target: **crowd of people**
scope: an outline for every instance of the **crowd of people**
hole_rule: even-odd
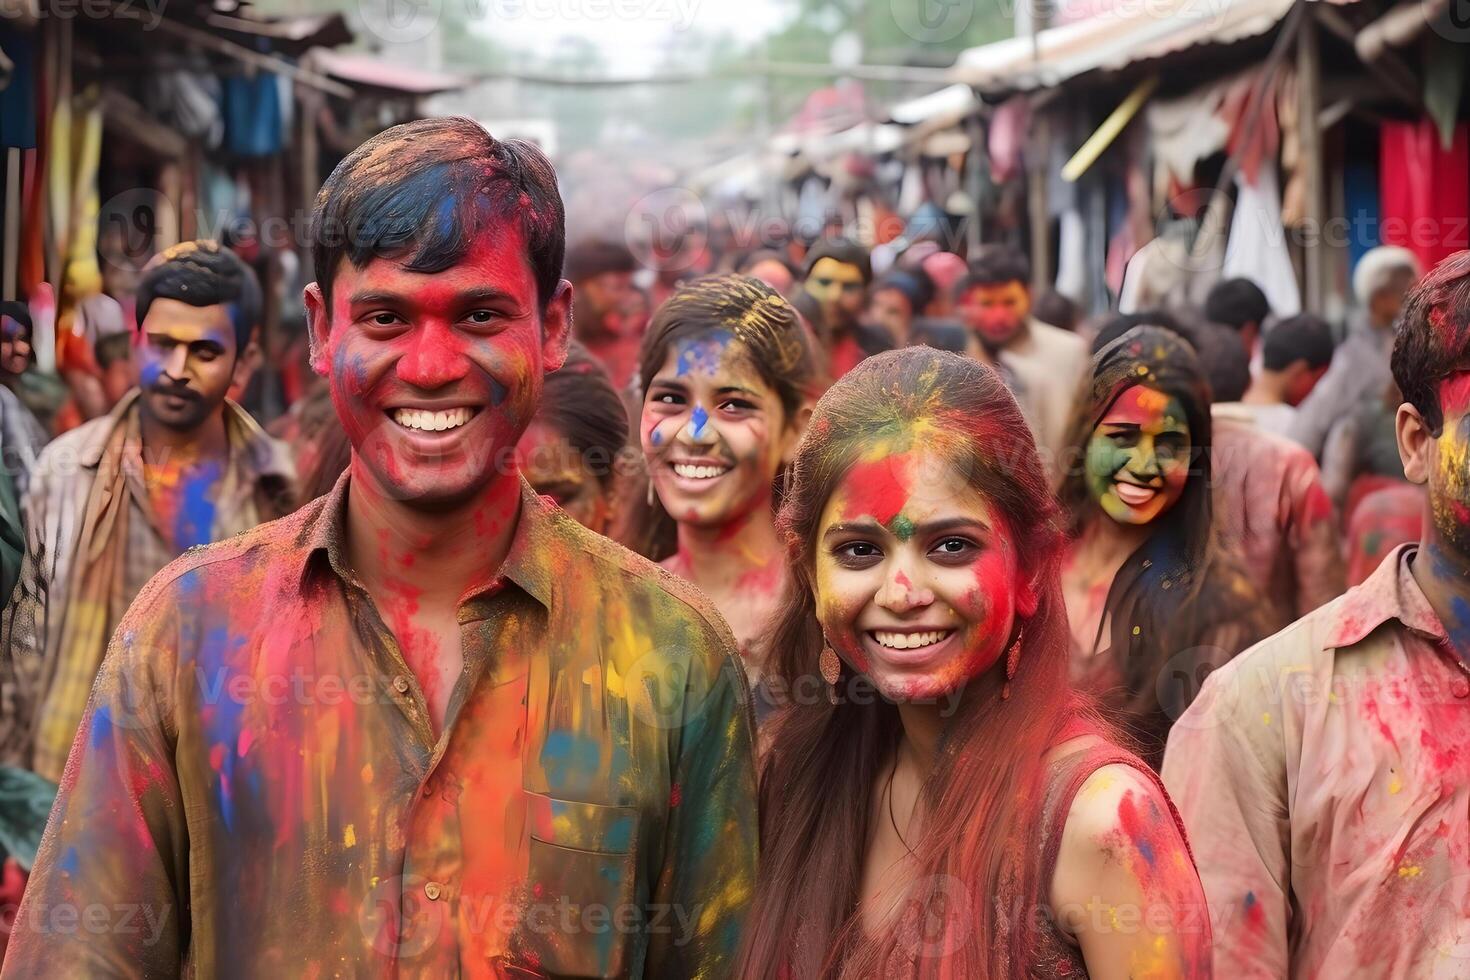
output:
[[[554,170],[540,151],[459,119],[428,119],[385,130],[345,158],[322,188],[313,217],[301,355],[315,376],[283,415],[260,420],[246,410],[265,297],[248,262],[217,242],[186,242],[157,254],[118,300],[136,325],[71,361],[67,409],[39,420],[32,317],[24,303],[0,306],[0,585],[8,599],[0,626],[0,894],[12,915],[3,975],[967,977],[1458,976],[1470,962],[1470,252],[1425,271],[1405,249],[1374,248],[1356,264],[1354,314],[1343,332],[1312,313],[1278,318],[1254,282],[1221,280],[1202,306],[1085,317],[1062,295],[1034,295],[1027,259],[1010,246],[921,241],[880,256],[841,236],[748,247],[705,239],[683,267],[647,277],[625,244],[567,240]]]

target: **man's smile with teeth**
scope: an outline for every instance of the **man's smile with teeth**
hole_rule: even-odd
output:
[[[453,429],[466,424],[476,413],[476,409],[468,406],[439,411],[405,408],[392,409],[389,413],[394,422],[406,428],[423,431],[443,431]]]
[[[671,464],[675,473],[681,477],[699,479],[708,479],[724,475],[732,468],[728,466],[723,466],[681,463],[676,462]]]
[[[871,635],[878,644],[884,647],[894,649],[916,649],[937,643],[945,639],[955,631],[951,630],[935,630],[918,633],[900,633],[885,631],[872,631]]]

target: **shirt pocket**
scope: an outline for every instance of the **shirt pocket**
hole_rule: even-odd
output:
[[[546,975],[572,977],[619,977],[627,972],[629,943],[642,935],[643,912],[636,904],[636,846],[639,811],[633,807],[560,800],[527,791],[527,824],[529,832],[527,885],[528,902],[519,932],[522,950]]]

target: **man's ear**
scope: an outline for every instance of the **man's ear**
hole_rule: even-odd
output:
[[[328,341],[330,333],[330,319],[319,284],[314,281],[304,287],[303,298],[306,317],[311,367],[315,373],[323,377],[328,376],[330,366],[328,362]]]
[[[1396,416],[1396,439],[1406,479],[1415,485],[1425,485],[1429,480],[1435,464],[1433,456],[1436,440],[1417,409],[1411,404],[1406,402],[1399,405]]]
[[[569,281],[561,280],[552,298],[546,305],[542,320],[543,348],[543,359],[545,372],[550,373],[560,368],[566,361],[571,332],[571,310],[573,287]]]

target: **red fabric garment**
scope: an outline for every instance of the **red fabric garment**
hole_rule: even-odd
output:
[[[1355,481],[1352,491],[1356,501],[1349,504],[1346,519],[1348,555],[1348,586],[1356,586],[1367,580],[1388,554],[1400,545],[1419,541],[1422,535],[1425,505],[1423,488],[1400,481],[1368,476]]]
[[[18,909],[28,875],[14,858],[6,858],[0,868],[0,966],[4,961],[4,955],[17,909]]]
[[[1388,122],[1381,125],[1380,159],[1381,243],[1402,246],[1414,252],[1426,271],[1452,253],[1470,247],[1470,165],[1470,125],[1457,124],[1451,148],[1445,152],[1440,143],[1437,128],[1428,116],[1413,123]]]

